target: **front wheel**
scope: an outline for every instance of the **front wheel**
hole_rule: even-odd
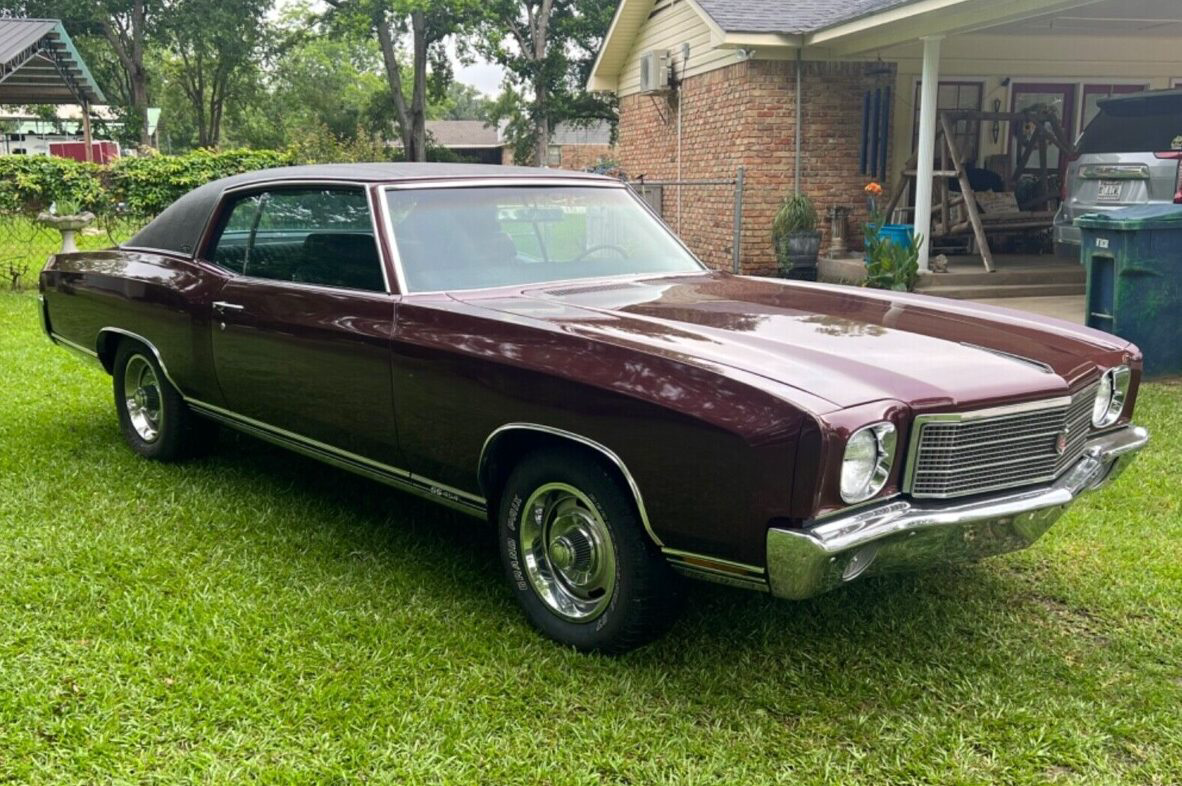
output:
[[[555,449],[533,453],[510,474],[499,510],[499,542],[503,561],[512,590],[532,624],[549,637],[582,650],[615,654],[634,649],[661,635],[675,618],[679,581],[644,532],[631,499],[614,475],[593,457],[576,450]]]
[[[133,451],[146,458],[164,461],[180,459],[202,452],[210,445],[216,433],[215,424],[198,417],[188,408],[180,394],[167,379],[153,353],[139,343],[128,340],[121,342],[116,352],[112,375],[116,411],[124,438]]]

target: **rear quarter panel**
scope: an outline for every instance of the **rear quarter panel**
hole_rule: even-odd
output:
[[[164,360],[169,375],[185,394],[214,402],[220,399],[210,360],[208,302],[221,283],[216,276],[188,260],[165,254],[117,249],[106,251],[56,255],[47,265],[40,278],[51,333],[90,350],[101,351],[100,334],[107,328],[116,328],[145,337],[153,343]]]

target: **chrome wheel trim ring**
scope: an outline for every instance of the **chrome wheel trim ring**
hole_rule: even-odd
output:
[[[589,622],[601,616],[611,602],[616,584],[616,552],[610,530],[597,508],[585,494],[572,486],[560,483],[548,483],[537,488],[525,502],[518,523],[520,545],[524,570],[535,593],[552,612],[569,621],[583,623]]]
[[[157,441],[164,419],[164,410],[159,380],[152,365],[144,356],[137,354],[129,358],[124,371],[123,398],[129,421],[137,436],[145,442],[150,443]]]

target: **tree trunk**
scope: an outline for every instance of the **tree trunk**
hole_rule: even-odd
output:
[[[427,64],[427,34],[425,13],[420,10],[411,13],[413,37],[413,90],[411,111],[412,139],[412,147],[407,150],[407,161],[425,162],[427,150],[425,125],[426,119],[427,84],[426,76]]]
[[[104,18],[100,24],[104,37],[115,53],[126,76],[127,83],[130,88],[131,108],[138,118],[140,126],[139,133],[141,146],[150,144],[147,111],[149,102],[148,87],[148,76],[144,66],[144,41],[146,26],[146,12],[144,0],[135,0],[132,6],[130,28],[114,26],[109,19]]]
[[[396,45],[384,12],[379,5],[375,4],[372,22],[379,41],[387,78],[387,82],[395,109],[398,131],[407,160],[416,160],[411,157],[414,146],[414,134],[411,121],[411,115],[402,89],[401,72]]]
[[[550,17],[552,12],[553,0],[543,0],[535,18],[532,32],[533,40],[533,58],[536,71],[534,77],[535,106],[536,166],[547,166],[549,157],[550,120],[549,116],[548,91],[546,81],[546,64]]]
[[[547,94],[543,79],[539,77],[535,86],[535,107],[536,111],[535,126],[536,150],[535,149],[536,165],[540,167],[548,166],[549,154],[549,137],[550,133],[548,113]]]
[[[149,130],[147,80],[147,76],[142,66],[130,73],[130,80],[132,107],[138,118],[139,126],[139,144],[143,147],[149,146],[151,141]]]

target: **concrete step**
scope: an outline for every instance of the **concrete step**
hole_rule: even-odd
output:
[[[920,288],[947,286],[994,286],[1056,284],[1083,284],[1086,280],[1086,274],[1082,265],[1052,265],[1054,266],[1010,269],[1000,268],[991,274],[983,269],[973,272],[962,270],[946,273],[930,273],[921,275],[919,284]]]
[[[1077,283],[1045,283],[1025,284],[936,286],[920,287],[917,291],[921,294],[947,298],[972,300],[1029,297],[1083,296],[1086,288],[1084,282]]]

